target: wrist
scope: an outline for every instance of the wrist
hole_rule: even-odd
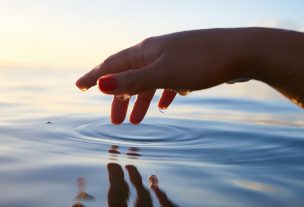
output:
[[[287,82],[298,77],[299,74],[302,78],[304,62],[303,54],[304,52],[304,33],[278,29],[262,28],[244,28],[243,37],[243,53],[241,59],[241,61],[244,67],[240,74],[243,74],[250,78],[259,80],[273,86],[279,85],[283,85]]]
[[[243,51],[242,62],[244,66],[243,72],[250,78],[259,80],[266,83],[279,91],[297,104],[303,107],[304,95],[304,87],[303,83],[304,75],[304,60],[303,56],[304,52],[304,33],[279,29],[257,28],[246,28],[244,32]]]

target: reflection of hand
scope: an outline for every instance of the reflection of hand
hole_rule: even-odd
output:
[[[109,207],[127,207],[127,203],[129,196],[129,188],[126,181],[124,179],[124,175],[121,166],[115,163],[109,163],[107,167],[108,169],[110,185],[108,193],[108,201]],[[151,196],[148,190],[144,186],[142,182],[142,178],[139,172],[135,166],[131,165],[127,165],[126,168],[128,172],[129,176],[131,182],[135,188],[137,195],[134,207],[153,207]],[[176,206],[169,200],[164,192],[159,189],[153,189],[157,196],[162,207],[172,207]]]
[[[139,44],[112,55],[100,65],[85,75],[77,81],[77,87],[87,89],[95,85],[99,78],[99,87],[103,93],[118,95],[123,94],[138,95],[137,99],[130,117],[130,122],[137,125],[144,117],[156,89],[160,88],[189,91],[204,89],[235,79],[244,78],[253,78],[266,82],[297,102],[304,107],[304,90],[302,82],[304,76],[302,52],[304,48],[303,33],[287,32],[281,30],[260,28],[241,28],[237,29],[215,29],[181,32],[147,39]],[[116,124],[120,124],[125,119],[129,100],[121,100],[115,96],[112,105],[111,121]],[[167,108],[176,94],[170,90],[165,90],[159,102],[159,108]]]

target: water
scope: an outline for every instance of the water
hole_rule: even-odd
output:
[[[96,88],[83,93],[75,88],[74,81],[83,71],[65,71],[45,69],[1,69],[0,84],[1,100],[0,137],[0,181],[1,185],[0,206],[11,207],[45,207],[83,205],[90,207],[111,205],[116,206],[115,202],[128,203],[130,207],[136,204],[161,206],[160,202],[167,205],[192,207],[211,206],[304,206],[304,112],[265,86],[257,83],[226,85],[203,92],[194,92],[185,97],[179,96],[165,113],[159,113],[157,106],[157,98],[154,99],[147,117],[141,125],[134,126],[126,122],[118,127],[109,123],[109,114],[111,97],[101,95]],[[157,179],[151,187],[151,174]]]
[[[131,96],[128,94],[123,94],[121,95],[116,95],[116,99],[117,98],[120,100],[124,101],[130,99]]]

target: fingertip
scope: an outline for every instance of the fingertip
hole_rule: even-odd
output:
[[[124,111],[122,112],[112,113],[111,116],[110,120],[112,124],[117,125],[119,125],[123,123],[125,119],[125,115],[126,117],[125,113],[127,112]]]
[[[139,120],[134,118],[130,117],[129,122],[134,125],[139,125],[141,123],[142,119]]]
[[[83,91],[87,90],[87,88],[83,86],[81,79],[80,77],[75,83],[76,87],[77,87],[81,90]]]
[[[78,79],[75,83],[76,87],[78,87],[79,89],[80,85],[80,79]]]
[[[162,106],[158,105],[158,108],[161,110],[167,110],[169,108],[166,106]]]
[[[134,111],[134,108],[129,118],[129,122],[134,125],[139,125],[142,121],[144,118],[144,116],[140,115]]]
[[[159,109],[164,110],[166,110],[170,105],[173,101],[176,95],[176,92],[171,90],[165,89],[162,94],[162,95],[159,100],[158,103],[158,105]]]
[[[111,123],[115,125],[119,125],[123,123],[124,120],[119,120],[111,119]]]

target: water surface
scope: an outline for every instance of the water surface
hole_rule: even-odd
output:
[[[140,203],[146,205],[161,206],[160,202],[178,206],[196,207],[249,206],[304,206],[304,112],[266,86],[255,82],[231,86],[227,85],[177,98],[170,109],[161,114],[156,107],[157,97],[155,98],[147,117],[141,125],[134,126],[126,122],[119,126],[111,125],[108,119],[111,97],[102,95],[95,89],[84,93],[77,90],[74,85],[74,81],[83,71],[65,71],[49,69],[13,69],[1,68],[0,73],[0,107],[1,112],[0,125],[0,181],[1,185],[0,206],[11,207],[71,206],[78,202],[89,207],[113,205],[117,202],[128,203],[130,207]],[[150,188],[148,179],[150,175],[156,175],[158,179],[158,188]]]

